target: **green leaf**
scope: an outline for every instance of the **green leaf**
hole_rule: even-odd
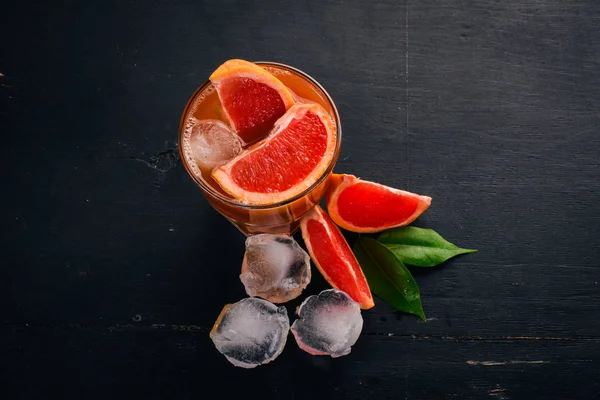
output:
[[[436,266],[457,255],[476,252],[478,250],[460,248],[446,240],[433,230],[409,226],[391,229],[384,232],[379,236],[378,240],[394,253],[403,263],[410,265],[422,267],[431,267]]]
[[[426,320],[422,307],[419,290],[416,282],[406,267],[392,252],[379,242],[371,238],[363,237],[359,237],[353,248],[353,251],[362,268],[372,292],[391,306],[401,311],[417,315],[424,320]]]

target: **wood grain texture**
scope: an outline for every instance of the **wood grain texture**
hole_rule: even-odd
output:
[[[0,60],[0,128],[4,134],[1,175],[4,185],[2,225],[3,258],[0,279],[0,381],[8,398],[205,398],[211,387],[222,387],[224,398],[476,399],[599,398],[600,326],[600,204],[600,120],[600,3],[593,0],[425,1],[201,1],[53,3],[26,1],[2,10],[0,23],[3,42]],[[343,146],[337,170],[434,197],[432,206],[417,222],[460,246],[479,249],[479,253],[457,257],[439,268],[414,270],[428,322],[394,311],[377,299],[375,308],[364,313],[364,333],[349,356],[337,359],[307,356],[290,337],[285,351],[274,363],[249,371],[232,368],[214,348],[207,334],[222,306],[245,296],[238,278],[245,239],[209,207],[180,164],[175,140],[180,114],[189,96],[220,62],[232,57],[283,62],[301,68],[323,84],[335,100],[343,122]],[[317,273],[306,294],[315,294],[328,286]],[[288,304],[291,315],[301,299]]]

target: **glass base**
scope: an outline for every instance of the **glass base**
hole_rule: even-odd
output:
[[[237,222],[225,216],[224,217],[242,233],[246,236],[249,236],[266,233],[273,234],[280,234],[292,236],[297,232],[300,226],[300,221],[296,221],[289,223],[284,224],[267,226],[261,225],[253,225]]]

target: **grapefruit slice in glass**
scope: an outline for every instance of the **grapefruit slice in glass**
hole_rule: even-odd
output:
[[[318,205],[317,205],[302,218],[300,226],[304,242],[313,261],[323,276],[331,286],[346,293],[359,304],[361,309],[369,309],[375,305],[366,279],[354,254],[339,229]]]
[[[376,183],[362,180],[353,175],[339,174],[332,174],[330,178],[328,192],[326,196],[327,209],[331,218],[336,224],[345,229],[353,232],[366,233],[378,232],[391,228],[410,224],[428,208],[431,203],[432,198],[396,189]]]
[[[245,144],[252,143],[266,136],[275,122],[279,118],[295,103],[290,91],[282,82],[263,68],[253,63],[243,60],[233,59],[227,61],[215,70],[209,79],[216,88],[222,106],[232,127]]]
[[[233,197],[242,202],[255,205],[268,205],[287,200],[301,193],[318,181],[325,172],[334,156],[337,138],[335,123],[329,114],[318,104],[304,104],[298,103],[292,107],[278,120],[267,138],[242,153],[226,164],[212,171],[212,175],[222,188]]]

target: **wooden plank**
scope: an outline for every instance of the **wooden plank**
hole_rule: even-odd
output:
[[[212,349],[212,344],[206,338],[207,330],[192,326],[136,326],[132,324],[110,327],[100,330],[74,326],[39,330],[34,327],[20,327],[3,336],[3,356],[12,366],[4,375],[22,398],[58,395],[65,397],[140,396],[155,398],[174,396],[186,398],[203,397],[210,390],[228,398],[239,397],[275,399],[285,395],[294,398],[323,397],[361,399],[372,395],[380,399],[465,398],[595,398],[600,387],[595,367],[600,360],[599,343],[595,341],[433,339],[363,335],[348,357],[336,359],[310,356],[298,349],[291,336],[281,357],[271,364],[251,370],[233,368]],[[39,377],[35,385],[31,385],[30,376]],[[67,376],[71,385],[59,385]],[[38,340],[43,334],[48,342]]]

